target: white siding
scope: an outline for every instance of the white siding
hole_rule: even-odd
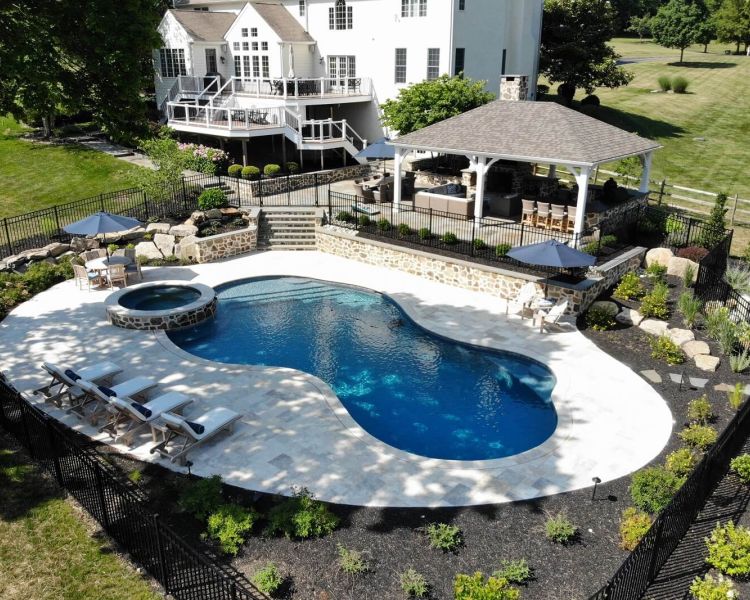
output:
[[[282,62],[281,54],[280,39],[273,29],[265,22],[249,3],[241,12],[236,20],[224,36],[229,45],[229,55],[228,62],[233,75],[233,57],[237,55],[258,56],[258,57],[267,56],[269,60],[269,77],[276,77],[286,76]],[[257,28],[258,32],[257,37],[250,37],[251,28]],[[242,42],[248,42],[250,51],[242,50]],[[260,50],[262,41],[269,45],[267,51]],[[258,42],[258,52],[252,51],[252,42]],[[248,28],[248,37],[242,37],[241,33],[243,28]],[[240,42],[240,52],[234,50],[234,42]]]

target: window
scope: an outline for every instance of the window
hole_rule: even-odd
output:
[[[258,29],[254,27],[250,29],[250,33],[251,37],[257,37],[258,35]]]
[[[237,77],[242,77],[241,66],[241,61],[240,56],[234,56],[234,76]]]
[[[262,76],[267,79],[270,75],[269,61],[269,57],[267,56],[263,56],[261,57],[262,63]]]
[[[407,48],[395,48],[395,83],[406,83]]]
[[[233,41],[233,50],[235,51],[239,51],[240,49],[240,42],[235,41],[234,43]]]
[[[248,37],[248,28],[241,28],[241,37]]]
[[[454,75],[458,75],[463,74],[465,66],[465,48],[456,48],[455,51],[454,71]]]
[[[217,56],[216,49],[212,48],[205,48],[206,70],[207,73],[215,73],[218,71],[217,62]]]
[[[243,41],[242,44],[242,50],[244,51],[248,51],[249,49],[249,43],[245,41]]]
[[[439,78],[440,48],[428,48],[427,65],[427,80],[433,80]]]
[[[329,77],[334,80],[333,83],[334,86],[347,87],[351,85],[351,79],[356,78],[356,67],[355,56],[329,56],[328,61]]]
[[[243,67],[243,76],[247,78],[251,77],[250,66],[250,58],[248,55],[244,55],[243,57],[242,55]]]
[[[253,77],[260,77],[260,64],[259,57],[257,56],[253,56],[252,59],[253,73]]]
[[[261,41],[261,51],[267,51],[269,50],[269,46],[267,41],[263,41],[262,43]]]
[[[427,15],[427,0],[402,0],[401,15],[403,17],[413,17],[418,16],[423,17]]]
[[[251,46],[252,50],[252,51],[257,52],[258,50],[258,43],[257,41],[253,41]]]
[[[459,0],[458,9],[462,11],[465,10],[465,0]]]
[[[347,6],[345,0],[336,0],[335,7],[329,7],[329,29],[335,30],[353,29],[353,9],[351,6]]]
[[[161,75],[165,77],[176,77],[182,75],[186,75],[185,56],[184,49],[160,49],[160,59]]]
[[[305,8],[306,8],[305,4],[305,0],[299,0],[299,16],[305,16]]]

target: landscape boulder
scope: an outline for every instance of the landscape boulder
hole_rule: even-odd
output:
[[[674,256],[671,250],[667,248],[652,248],[646,253],[645,260],[646,268],[654,264],[659,264],[668,267],[670,259]]]
[[[699,354],[694,357],[694,361],[697,367],[703,371],[712,372],[716,371],[720,363],[720,358],[709,355]]]
[[[87,250],[99,248],[99,240],[91,238],[76,237],[72,237],[70,244],[70,248],[78,254]]]
[[[127,242],[137,240],[142,238],[146,231],[141,225],[125,231],[103,234],[99,234],[96,236],[103,244],[106,240],[106,244]]]
[[[685,274],[689,267],[692,267],[692,282],[696,282],[699,266],[697,263],[686,258],[673,256],[673,257],[669,259],[667,267],[668,267],[667,274],[682,278],[684,278]]]
[[[686,343],[695,340],[695,335],[691,330],[685,329],[674,328],[667,331],[668,336],[676,345],[681,346]]]
[[[176,247],[175,253],[182,260],[195,260],[197,253],[195,242],[199,239],[195,236],[187,236],[180,241],[179,246],[179,255]]]
[[[188,221],[190,221],[192,225],[199,225],[206,221],[206,214],[202,211],[194,211],[191,215]]]
[[[607,311],[613,315],[618,315],[620,308],[615,302],[603,300],[601,301],[596,301],[592,303],[591,308],[601,309]]]
[[[645,319],[640,323],[639,327],[644,331],[649,334],[657,336],[661,336],[665,334],[667,330],[668,324],[664,321],[656,319]]]
[[[628,308],[623,308],[615,317],[616,321],[626,325],[630,325],[639,326],[644,319],[644,318],[637,310]]]
[[[144,241],[139,243],[135,247],[135,253],[137,257],[143,257],[147,259],[162,259],[163,257],[161,252],[153,242],[149,241]]]
[[[681,347],[685,353],[688,358],[693,358],[698,355],[710,355],[710,348],[706,342],[697,340],[685,342]]]
[[[221,219],[223,215],[221,210],[217,208],[213,209],[211,209],[205,212],[205,215],[206,219],[211,220],[219,220]]]
[[[70,250],[70,245],[63,243],[54,242],[44,247],[44,251],[45,249],[50,257],[56,258],[64,254]]]
[[[163,223],[159,222],[157,223],[149,223],[146,227],[146,232],[155,234],[157,233],[168,234],[170,230],[171,226],[169,223]]]
[[[174,255],[175,236],[168,234],[160,233],[156,233],[153,238],[153,242],[162,254],[166,257]]]
[[[196,235],[198,232],[198,227],[192,225],[181,224],[183,225],[176,225],[171,227],[169,231],[170,235],[176,238],[182,238]]]

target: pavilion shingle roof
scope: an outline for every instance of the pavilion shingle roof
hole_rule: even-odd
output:
[[[391,142],[396,146],[464,154],[472,154],[535,162],[568,163],[579,165],[595,165],[660,148],[658,143],[623,130],[553,102],[509,101],[498,100],[400,137]]]
[[[170,11],[191,37],[197,41],[220,42],[224,41],[224,36],[236,18],[235,14],[228,12],[211,12],[188,10],[172,9]]]

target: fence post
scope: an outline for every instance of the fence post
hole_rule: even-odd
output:
[[[46,424],[48,439],[52,453],[55,477],[59,486],[64,488],[64,485],[60,463],[57,443],[54,429],[51,420],[47,419]]]
[[[230,596],[231,600],[237,600],[237,593],[236,584],[234,581],[230,581]]]
[[[428,230],[431,235],[432,233],[432,222],[433,210],[430,206],[429,211],[429,215]]]
[[[105,211],[104,200],[104,195],[102,194],[99,195],[100,199],[100,203],[101,211],[103,212]]]
[[[520,240],[519,246],[523,246],[524,232],[524,224],[522,221],[521,225],[521,229]]]
[[[666,180],[662,179],[660,186],[659,197],[657,203],[657,205],[661,205],[665,191]]]
[[[187,193],[186,189],[184,175],[181,179],[182,194],[183,202],[183,206],[185,210],[186,212],[188,208],[187,203]]]
[[[291,206],[291,196],[290,181],[290,177],[287,173],[286,178],[287,198],[288,206]]]
[[[654,538],[654,542],[650,552],[652,552],[649,566],[648,577],[648,581],[653,581],[656,574],[657,567],[656,566],[656,559],[658,554],[657,549],[661,543],[659,541],[661,537],[664,525],[664,519],[662,514],[662,518],[658,519],[658,526]]]
[[[157,560],[159,572],[159,580],[167,594],[169,594],[170,590],[168,585],[166,563],[163,545],[161,535],[161,531],[159,527],[158,518],[158,514],[153,514],[151,517],[152,525],[156,540],[157,552]]]
[[[4,218],[4,229],[6,234],[8,251],[9,252],[9,256],[13,254],[13,249],[9,232],[8,222],[8,218]]]
[[[145,220],[148,220],[149,218],[148,200],[147,195],[145,191],[143,191],[143,196],[144,210]]]
[[[476,232],[477,224],[476,217],[473,218],[472,227],[472,235],[470,251],[470,256],[474,257],[475,254],[474,247]]]
[[[328,208],[329,221],[330,223],[333,219],[332,210],[332,205],[331,192],[329,188],[328,193]],[[317,187],[316,190],[316,206],[318,206],[317,199]]]
[[[730,221],[730,225],[732,226],[734,225],[735,215],[737,209],[738,199],[738,193],[736,193],[734,197],[734,199],[732,211]]]
[[[101,468],[98,464],[94,463],[94,471],[97,494],[101,508],[102,524],[105,530],[108,530],[110,526],[105,497],[101,474]]]
[[[314,177],[315,199],[315,206],[317,207],[319,204],[319,196],[318,179],[318,175],[317,173],[313,173]],[[330,206],[330,189],[329,191],[329,208]]]
[[[26,414],[28,407],[27,403],[19,396],[17,396],[16,399],[19,404],[20,408],[22,428],[24,433],[24,436],[26,440],[26,444],[29,455],[32,459],[36,459],[36,454],[32,445],[31,437],[29,432]]]
[[[688,223],[688,227],[686,235],[685,243],[688,247],[690,244],[690,236],[692,228],[693,223],[693,219],[689,217]]]
[[[57,205],[53,205],[53,210],[55,219],[57,232],[61,230]],[[736,199],[735,201],[735,210],[736,208]]]

